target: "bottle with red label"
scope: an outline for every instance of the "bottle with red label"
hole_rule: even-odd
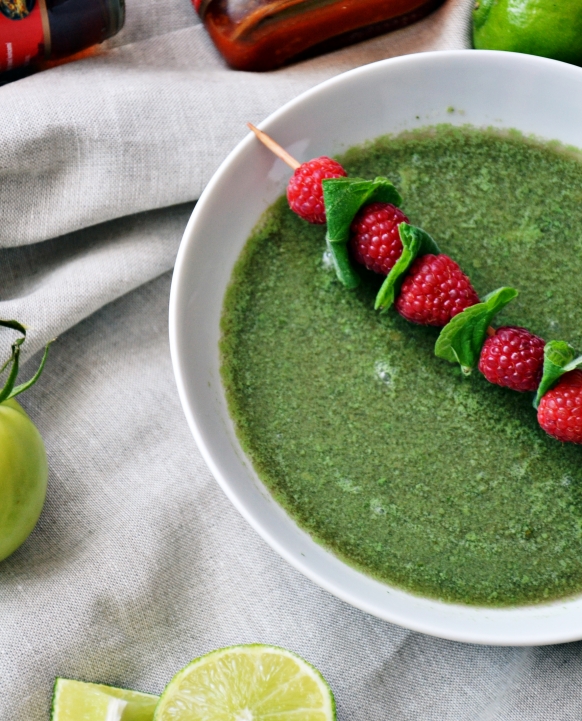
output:
[[[123,25],[125,13],[124,0],[0,0],[0,73],[41,61],[61,58],[71,55],[103,41],[117,33]]]
[[[193,0],[195,7],[217,48],[233,68],[244,70],[269,70],[290,62],[331,50],[410,24],[425,16],[443,2],[443,0]]]

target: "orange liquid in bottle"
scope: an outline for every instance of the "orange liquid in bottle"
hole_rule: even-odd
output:
[[[246,70],[269,70],[287,63],[334,49],[404,26],[422,18],[443,2],[443,0],[192,0],[215,44],[232,68]]]

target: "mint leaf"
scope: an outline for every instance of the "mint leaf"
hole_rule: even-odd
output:
[[[534,407],[537,408],[541,399],[546,392],[551,389],[562,375],[568,372],[582,367],[582,356],[577,357],[574,348],[564,341],[549,341],[544,348],[544,361],[542,378],[534,400]]]
[[[502,287],[487,295],[482,302],[467,308],[455,317],[442,329],[435,346],[435,355],[452,363],[458,362],[465,374],[469,374],[478,362],[481,350],[487,335],[487,330],[496,314],[518,295],[518,291],[509,287]]]
[[[326,243],[333,260],[338,279],[348,288],[354,288],[360,283],[360,277],[353,268],[349,258],[347,246],[350,235],[350,226],[357,212],[363,205],[375,202],[390,203],[397,206],[401,204],[402,200],[400,195],[394,186],[387,178],[378,177],[374,180],[367,180],[360,178],[342,178],[323,179],[322,184],[327,223]]]
[[[398,227],[400,237],[403,247],[402,254],[384,281],[376,297],[375,304],[375,310],[385,311],[392,305],[409,268],[417,256],[431,253],[437,255],[441,252],[436,243],[428,233],[421,229],[403,222]]]

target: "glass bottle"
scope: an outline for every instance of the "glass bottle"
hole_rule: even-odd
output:
[[[443,2],[443,0],[192,0],[215,45],[232,68],[244,70],[270,70],[286,63],[332,50],[410,24],[425,16]]]
[[[116,34],[123,26],[125,15],[124,0],[0,0],[0,72],[9,71],[13,69],[31,64],[38,60],[56,59],[68,56],[101,42]]]

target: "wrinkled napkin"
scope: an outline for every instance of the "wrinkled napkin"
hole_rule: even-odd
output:
[[[92,58],[46,71],[0,88],[0,317],[16,317],[29,326],[28,356],[57,335],[43,379],[22,400],[45,439],[51,467],[47,503],[35,532],[0,568],[0,721],[47,721],[54,677],[65,676],[159,693],[173,674],[192,658],[222,645],[249,642],[273,643],[294,649],[321,669],[335,691],[340,721],[529,721],[581,719],[581,644],[541,648],[489,648],[453,643],[406,631],[356,610],[317,587],[280,559],[237,514],[211,477],[188,430],[175,390],[167,339],[167,309],[172,267],[180,239],[194,202],[225,155],[246,133],[245,122],[257,122],[299,93],[347,69],[387,57],[428,50],[468,47],[471,0],[452,0],[417,25],[269,74],[229,71],[209,41],[188,0],[127,0],[127,26]],[[25,364],[23,376],[32,374],[38,355]],[[11,340],[4,333],[1,349]]]

